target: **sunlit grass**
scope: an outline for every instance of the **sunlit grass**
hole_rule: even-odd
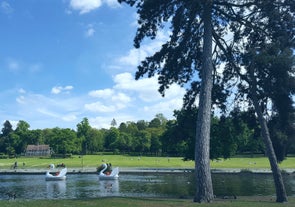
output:
[[[270,166],[269,161],[267,157],[255,157],[251,158],[247,157],[236,157],[225,160],[222,159],[217,161],[216,160],[211,162],[211,167],[214,168],[230,168],[249,169],[270,169]],[[288,157],[283,162],[279,164],[282,169],[291,168],[295,169],[295,157]]]
[[[139,156],[117,155],[91,155],[81,156],[75,155],[71,158],[64,159],[40,158],[32,158],[22,157],[10,159],[0,159],[0,169],[9,169],[14,163],[16,160],[18,163],[18,168],[30,169],[31,168],[39,168],[37,169],[47,168],[50,163],[57,164],[65,163],[68,168],[95,168],[100,165],[103,161],[105,162],[112,163],[113,166],[125,167],[152,168],[194,168],[194,161],[183,161],[181,157],[153,157]],[[211,168],[228,168],[251,169],[269,169],[270,167],[268,159],[265,157],[260,156],[251,158],[247,157],[236,157],[225,160],[222,159],[217,161],[211,161]],[[281,163],[280,166],[283,169],[288,168],[295,169],[295,157],[289,157]]]
[[[1,207],[37,207],[41,206],[52,207],[65,207],[69,206],[90,207],[98,206],[109,207],[130,207],[128,206],[137,207],[196,207],[200,206],[221,207],[250,207],[278,207],[283,205],[280,203],[276,203],[273,197],[262,197],[256,196],[254,197],[241,197],[235,200],[217,200],[212,203],[208,204],[201,204],[192,202],[192,200],[184,199],[163,199],[141,198],[121,198],[117,197],[92,199],[78,200],[31,200],[22,201],[20,200],[10,201],[0,201]],[[294,197],[290,197],[288,203],[283,204],[284,207],[291,207],[295,206],[295,201]]]
[[[112,163],[113,166],[128,167],[152,167],[157,168],[161,167],[182,168],[190,168],[194,166],[194,161],[188,161],[184,162],[181,157],[152,157],[136,156],[114,155],[94,155],[78,156],[78,155],[71,158],[63,159],[39,158],[33,158],[22,157],[15,159],[0,159],[0,168],[10,168],[16,160],[18,163],[18,168],[47,168],[50,163],[57,164],[64,163],[67,167],[72,168],[88,168],[95,167],[99,166],[102,162]]]

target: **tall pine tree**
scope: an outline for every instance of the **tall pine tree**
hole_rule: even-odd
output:
[[[291,19],[282,20],[280,15],[270,16],[265,12],[265,8],[273,6],[282,10],[288,7],[293,16],[294,22],[294,1],[282,0],[160,0],[117,0],[121,3],[124,2],[137,8],[138,17],[138,27],[134,42],[135,47],[139,48],[142,42],[146,38],[154,39],[157,35],[158,31],[166,27],[168,24],[171,34],[169,38],[159,51],[142,61],[138,68],[136,75],[136,80],[146,75],[150,77],[158,74],[158,81],[160,85],[159,91],[164,95],[166,90],[172,83],[177,83],[183,86],[190,84],[185,99],[187,104],[193,104],[197,95],[199,96],[199,109],[197,123],[195,152],[196,172],[196,192],[194,201],[199,202],[209,202],[213,201],[213,190],[210,170],[209,157],[211,110],[212,103],[219,104],[223,104],[230,92],[228,87],[232,84],[230,80],[234,77],[238,70],[241,59],[241,53],[246,49],[247,45],[244,41],[248,39],[252,31],[261,31],[259,35],[263,34],[264,39],[273,34],[266,32],[262,33],[265,28],[270,28],[275,25],[269,25],[269,22],[285,23]],[[228,63],[222,74],[217,69],[223,63]],[[287,201],[285,196],[280,196],[279,202]],[[228,83],[224,85],[221,83]]]

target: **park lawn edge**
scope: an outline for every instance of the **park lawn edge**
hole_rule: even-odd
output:
[[[49,207],[70,206],[88,207],[93,206],[116,207],[130,206],[135,207],[186,207],[199,206],[222,207],[230,207],[237,206],[241,207],[245,206],[258,207],[265,207],[280,206],[283,204],[275,202],[275,197],[269,196],[242,196],[235,199],[224,199],[216,198],[212,203],[208,204],[203,204],[195,203],[190,199],[161,198],[153,198],[123,197],[107,197],[84,199],[72,199],[50,200],[1,200],[0,205],[3,207],[17,206],[28,207],[36,207],[45,206]],[[288,207],[295,206],[295,197],[288,197],[289,201],[286,203],[284,203],[284,207]]]
[[[59,158],[29,157],[23,157],[7,159],[0,159],[0,169],[10,169],[16,161],[18,164],[18,169],[46,169],[50,163],[58,164],[65,163],[68,168],[96,168],[103,162],[113,163],[111,165],[126,168],[184,168],[188,169],[193,168],[195,164],[194,161],[183,161],[183,157],[158,157],[140,156],[118,155],[87,155],[83,156],[75,155],[71,158]],[[260,156],[251,158],[249,157],[235,157],[227,159],[223,159],[215,160],[211,161],[211,169],[225,169],[229,168],[244,169],[270,169],[268,158]],[[280,165],[281,169],[295,169],[295,157],[287,157]]]

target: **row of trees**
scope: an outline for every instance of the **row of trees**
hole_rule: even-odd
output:
[[[24,153],[28,144],[49,144],[55,153],[60,154],[94,154],[98,152],[107,151],[118,153],[127,153],[132,154],[137,153],[159,155],[178,156],[182,156],[186,159],[194,159],[194,148],[197,113],[197,109],[193,107],[188,109],[183,109],[175,112],[175,120],[168,120],[161,114],[156,115],[154,119],[150,121],[140,120],[136,122],[131,122],[121,123],[117,128],[115,118],[112,122],[113,126],[109,129],[97,129],[90,126],[87,118],[84,118],[77,126],[76,130],[59,128],[30,130],[30,125],[24,121],[19,121],[15,131],[9,121],[4,122],[0,137],[0,152],[11,155]],[[211,127],[211,144],[210,153],[211,159],[228,158],[237,154],[254,153],[265,153],[265,148],[260,137],[260,133],[255,116],[251,111],[241,112],[237,109],[227,116],[213,117]],[[288,153],[295,153],[295,143],[291,135],[282,133],[272,133],[276,136],[272,137],[277,154],[278,160],[282,161]],[[273,126],[276,119],[272,119],[269,124]]]

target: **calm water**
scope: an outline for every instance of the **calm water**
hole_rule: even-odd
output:
[[[93,198],[109,196],[158,197],[165,197],[184,198],[193,197],[194,193],[194,179],[191,173],[186,173],[182,174],[121,174],[119,180],[115,181],[100,181],[97,175],[93,174],[69,174],[66,181],[45,181],[45,175],[0,175],[0,200],[8,199],[7,192],[15,192],[18,199],[59,199],[82,198]],[[275,195],[272,175],[258,174],[246,173],[248,174],[213,174],[213,180],[214,192],[217,196],[228,195]],[[295,196],[295,175],[286,175],[284,178],[288,195]]]

